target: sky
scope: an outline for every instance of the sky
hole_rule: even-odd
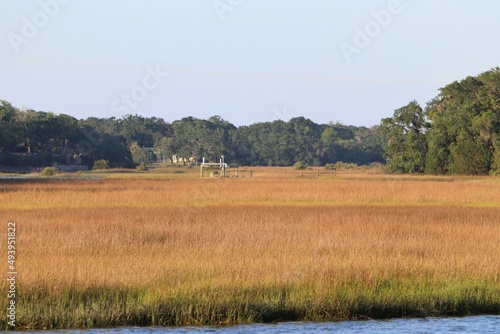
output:
[[[422,106],[439,94],[440,88],[456,80],[479,74],[500,65],[500,0],[179,0],[0,0],[0,99],[9,101],[18,108],[66,114],[81,119],[89,117],[120,117],[130,114],[161,118],[170,122],[189,116],[206,119],[215,114],[238,126],[302,116],[319,123],[338,122],[349,125],[368,126],[379,124],[382,118],[391,116],[395,110],[416,99]]]

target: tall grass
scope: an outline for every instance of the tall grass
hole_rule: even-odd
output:
[[[500,198],[500,183],[482,179],[421,180],[412,178],[304,179],[278,180],[258,177],[240,179],[131,179],[21,182],[3,182],[0,186],[0,218],[17,221],[18,230],[18,325],[27,328],[64,328],[133,325],[170,325],[223,324],[259,321],[298,320],[329,320],[438,315],[459,315],[485,313],[500,314]],[[6,318],[0,318],[1,327],[6,328]],[[5,309],[7,300],[2,298],[0,308]],[[5,279],[0,285],[6,291]]]

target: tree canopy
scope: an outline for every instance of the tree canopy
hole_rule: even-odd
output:
[[[0,112],[0,126],[2,137],[0,149],[0,165],[17,165],[46,166],[55,162],[63,164],[84,164],[91,167],[96,160],[108,160],[111,167],[129,167],[154,161],[173,162],[173,157],[199,162],[204,158],[216,162],[222,154],[228,162],[240,165],[290,166],[299,161],[312,165],[320,165],[340,161],[362,164],[382,161],[382,141],[377,127],[370,128],[349,126],[338,124],[321,125],[303,117],[293,118],[289,122],[279,121],[269,122],[237,127],[218,116],[213,116],[206,120],[189,117],[183,118],[170,124],[159,118],[148,118],[136,115],[127,115],[119,119],[90,117],[84,120],[78,120],[68,115],[58,115],[48,112],[22,111],[12,107],[10,103],[2,101]]]
[[[453,82],[440,90],[440,94],[428,103],[424,112],[415,100],[408,105],[395,111],[393,117],[383,119],[380,126],[385,137],[384,146],[388,166],[392,171],[405,172],[423,171],[433,174],[459,174],[478,175],[490,173],[495,174],[500,173],[500,68],[496,68],[474,77],[468,77],[460,81]]]
[[[318,124],[303,117],[296,117],[287,122],[280,120],[237,127],[216,115],[205,120],[188,117],[169,123],[160,118],[129,115],[119,118],[100,118],[92,117],[82,120],[67,115],[41,111],[21,110],[0,99],[0,165],[44,167],[54,163],[92,165],[99,160],[109,161],[110,167],[131,167],[156,161],[174,162],[174,156],[184,161],[200,162],[202,157],[215,162],[223,154],[228,162],[240,165],[290,166],[298,162],[311,166],[331,164],[339,161],[361,165],[376,162],[386,162],[388,171],[399,173],[466,174],[500,174],[500,68],[495,68],[482,74],[451,83],[440,90],[440,94],[422,107],[415,100],[394,111],[394,116],[382,119],[380,124],[369,128],[343,125],[338,123]]]

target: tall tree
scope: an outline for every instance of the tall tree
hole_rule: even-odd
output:
[[[432,123],[432,127],[428,134],[429,150],[427,154],[427,171],[431,173],[476,174],[484,174],[490,172],[497,173],[499,165],[497,150],[497,139],[500,132],[500,68],[495,68],[476,77],[468,77],[463,80],[451,83],[443,88],[437,98],[430,102],[427,107],[427,114]]]
[[[386,139],[385,150],[385,156],[389,169],[394,172],[412,173],[414,172],[423,171],[425,164],[425,157],[427,149],[425,134],[429,126],[422,108],[416,101],[412,101],[406,106],[395,110],[393,117],[383,119],[381,125],[381,130]]]
[[[338,140],[338,136],[336,130],[331,126],[327,126],[323,131],[321,135],[320,144],[320,153],[322,160],[326,163],[332,163],[336,162],[338,153],[337,151],[338,149],[336,143]]]
[[[13,107],[9,102],[0,99],[0,153],[4,151],[14,151],[18,145],[18,138],[20,133],[20,129],[16,120],[19,110]]]
[[[185,158],[193,158],[198,162],[204,157],[209,160],[216,161],[223,155],[230,160],[235,154],[233,140],[234,138],[233,133],[236,129],[234,125],[224,120],[218,116],[214,116],[206,120],[202,120],[192,117],[187,117],[172,123],[174,136],[172,146],[178,156]]]
[[[290,120],[287,125],[289,139],[288,142],[288,149],[290,153],[291,164],[301,161],[311,165],[320,165],[320,149],[321,127],[309,119],[302,117],[297,117]]]

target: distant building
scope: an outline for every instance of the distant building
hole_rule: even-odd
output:
[[[177,157],[177,155],[173,155],[171,159],[172,163],[175,164],[184,164],[189,163],[196,162],[196,159],[193,157],[186,158],[182,157]]]

